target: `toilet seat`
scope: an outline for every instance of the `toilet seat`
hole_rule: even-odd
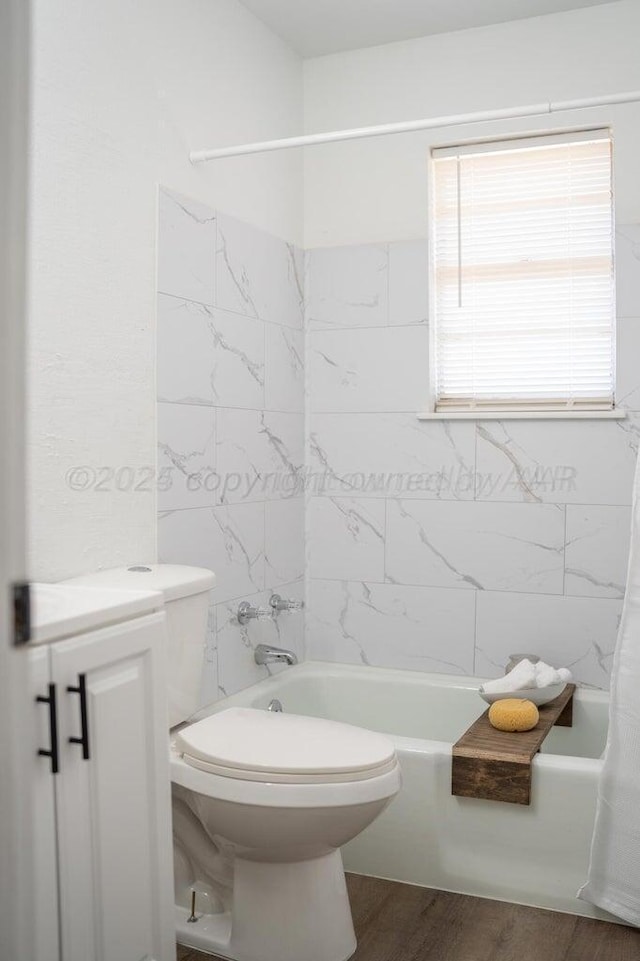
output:
[[[183,759],[189,765],[207,773],[244,781],[265,782],[281,784],[323,784],[352,782],[371,779],[394,769],[397,764],[396,760],[392,759],[375,769],[365,772],[330,773],[324,774],[299,774],[272,772],[256,772],[227,767],[202,760],[183,753]]]
[[[199,769],[186,761],[182,753],[176,746],[174,741],[170,746],[170,765],[172,782],[193,792],[216,800],[251,807],[289,809],[320,808],[329,809],[369,803],[392,797],[398,792],[401,784],[400,762],[395,761],[391,770],[374,777],[358,780],[339,782],[280,783],[266,780],[254,781],[219,775]]]
[[[334,784],[370,780],[395,770],[397,763],[393,742],[382,735],[353,726],[323,719],[247,708],[230,708],[183,728],[177,735],[175,745],[186,764],[209,774],[237,780],[277,784]]]

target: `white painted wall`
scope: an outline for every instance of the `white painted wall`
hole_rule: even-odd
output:
[[[321,57],[305,61],[305,132],[345,128],[640,89],[640,61],[637,44],[640,33],[640,4],[635,0],[623,0],[619,3]],[[475,138],[498,137],[504,133],[612,124],[616,142],[617,213],[620,224],[640,221],[637,161],[640,144],[640,105],[582,111],[551,118],[477,125],[313,148],[305,152],[305,247],[402,240],[427,235],[427,164],[430,146]]]
[[[98,468],[132,466],[135,470],[155,465],[155,324],[157,183],[162,183],[294,242],[301,242],[302,157],[290,153],[193,168],[186,159],[191,148],[298,133],[302,123],[301,62],[290,50],[236,0],[108,0],[69,0],[62,5],[36,0],[34,9],[33,180],[29,341],[30,408],[29,443],[30,577],[51,581],[94,569],[156,558],[156,491],[118,491],[110,480],[105,491],[71,491],[66,475],[76,466]]]

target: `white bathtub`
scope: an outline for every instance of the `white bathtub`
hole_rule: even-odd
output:
[[[345,868],[353,872],[446,890],[525,904],[614,921],[613,917],[574,897],[586,877],[595,810],[597,786],[608,725],[608,694],[599,691],[581,690],[575,695],[573,728],[554,728],[533,763],[531,806],[451,797],[451,746],[485,707],[476,692],[481,679],[444,675],[306,662],[223,700],[199,716],[237,704],[265,709],[272,698],[280,698],[285,711],[334,719],[386,733],[394,740],[403,771],[403,789],[385,813],[367,830],[343,849]]]

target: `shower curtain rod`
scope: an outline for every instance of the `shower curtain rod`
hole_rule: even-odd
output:
[[[473,123],[547,115],[558,112],[635,102],[640,101],[640,91],[630,92],[557,102],[549,101],[526,106],[491,110],[412,121],[400,122],[293,137],[205,150],[192,151],[188,157],[193,164],[219,159],[278,150],[396,134]]]

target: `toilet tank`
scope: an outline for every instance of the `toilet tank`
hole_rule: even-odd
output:
[[[168,642],[167,655],[167,676],[169,719],[170,727],[188,719],[200,706],[200,697],[207,629],[208,610],[210,601],[209,593],[215,585],[215,575],[207,569],[178,565],[138,565],[127,568],[117,568],[73,578],[64,583],[97,587],[159,592],[163,594],[167,623]]]

